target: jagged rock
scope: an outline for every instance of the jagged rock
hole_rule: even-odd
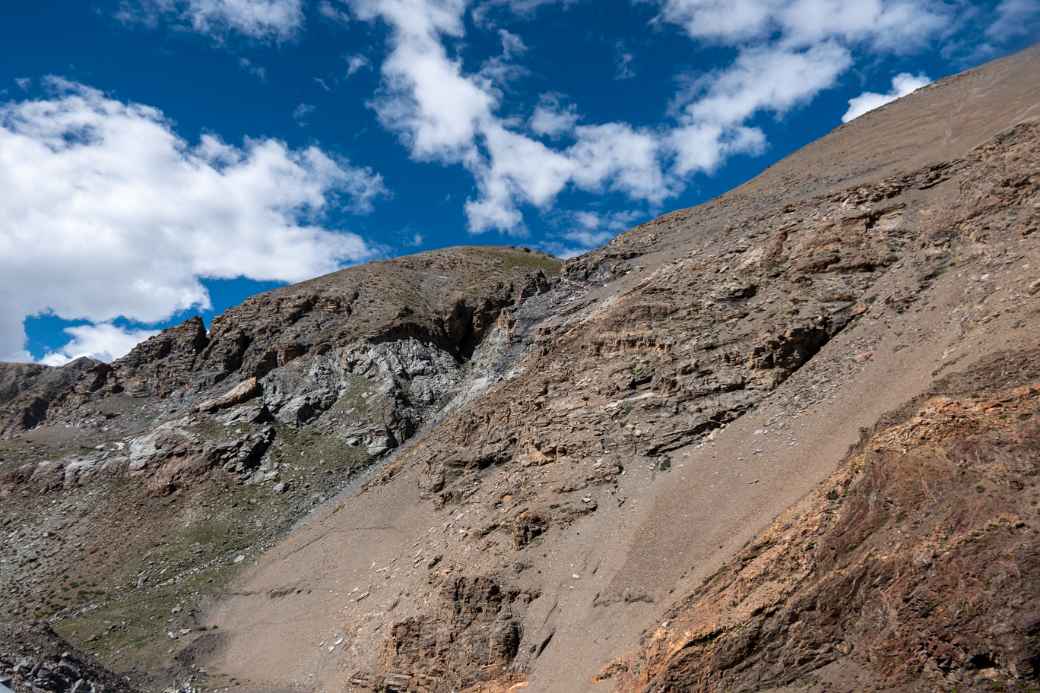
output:
[[[1040,445],[1040,354],[1035,351],[993,357],[971,371],[947,378],[865,434],[838,471],[813,494],[783,515],[721,570],[663,616],[664,626],[648,634],[641,655],[614,667],[611,674],[623,690],[662,691],[672,690],[747,691],[810,682],[812,673],[831,663],[848,661],[868,672],[871,683],[887,689],[1027,689],[1040,679],[1040,625],[1034,607],[1040,597],[1040,561],[1033,529],[1039,521],[1032,456]]]
[[[380,680],[392,677],[408,690],[428,682],[440,689],[463,689],[471,686],[505,682],[511,678],[509,668],[517,653],[523,635],[519,619],[529,602],[537,595],[504,585],[493,577],[460,578],[447,580],[440,591],[438,611],[424,617],[407,619],[393,625],[384,647],[379,670],[369,679]]]
[[[135,395],[167,396],[174,390],[187,384],[195,361],[209,343],[202,318],[194,317],[139,344],[128,354],[113,365],[122,388]]]
[[[201,412],[209,412],[234,406],[242,403],[259,395],[260,391],[259,382],[254,376],[243,381],[220,397],[208,400],[198,405],[197,410]]]
[[[255,468],[274,438],[274,430],[269,426],[239,431],[232,427],[222,427],[216,437],[207,440],[199,433],[192,431],[193,420],[185,418],[164,424],[148,434],[130,441],[127,472],[131,477],[141,477],[145,479],[150,490],[157,493],[166,493],[194,478],[202,477],[218,466],[229,473],[245,476]]]
[[[0,684],[11,687],[15,692],[26,691],[53,693],[131,693],[139,690],[126,679],[107,670],[91,656],[81,653],[59,636],[47,624],[37,623],[21,625],[0,623]]]

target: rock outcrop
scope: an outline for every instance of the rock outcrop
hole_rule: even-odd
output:
[[[1027,115],[1040,106],[1036,50],[928,88],[843,128],[718,200],[653,220],[566,264],[556,285],[501,315],[500,328],[473,357],[491,378],[463,386],[435,424],[392,455],[365,486],[273,551],[238,588],[258,595],[291,579],[285,563],[319,566],[338,578],[307,577],[307,588],[272,603],[248,596],[230,596],[210,619],[228,637],[221,651],[201,661],[227,673],[268,672],[259,680],[297,686],[328,663],[353,672],[352,686],[502,689],[525,684],[533,690],[574,691],[615,685],[692,691],[713,681],[716,690],[796,683],[837,660],[836,639],[812,640],[824,598],[830,610],[819,628],[854,627],[869,640],[879,627],[873,612],[857,623],[858,613],[889,597],[883,586],[898,583],[912,555],[901,550],[881,569],[872,556],[848,555],[862,574],[853,600],[832,590],[830,572],[801,580],[790,570],[789,599],[759,614],[734,610],[714,663],[714,630],[685,648],[682,598],[710,576],[785,508],[831,476],[860,427],[926,391],[955,364],[964,368],[1009,345],[1023,348],[1040,337],[1031,287],[1040,258],[1037,236],[1040,157],[1040,122]],[[985,638],[957,641],[957,620],[920,619],[910,629],[958,661],[945,680],[913,669],[904,677],[872,664],[882,651],[905,660],[922,642],[885,635],[850,647],[865,649],[868,678],[893,685],[933,686],[974,681],[964,662],[988,651],[995,659],[975,659],[997,682],[1031,682],[1029,625],[1008,625],[1005,653]],[[520,642],[510,657],[470,658],[440,644],[476,635],[458,630],[444,596],[459,579],[490,579],[531,596],[522,609],[508,610]],[[260,631],[260,610],[270,623],[307,619],[315,633],[343,630],[343,643],[329,653],[307,642],[286,653],[284,641]],[[881,547],[915,528],[942,534],[947,526],[941,502],[916,508],[908,496],[900,523],[921,510],[915,525],[864,525]],[[602,676],[603,666],[664,621],[680,624],[624,663],[614,682]],[[1027,543],[1007,555],[1023,576],[1006,582],[1020,605],[1032,599]],[[1033,536],[1030,496],[1014,493],[996,498],[1026,518],[1020,541]],[[742,579],[731,588],[708,580],[703,603],[745,598]],[[1008,610],[970,625],[978,634],[1010,621]],[[951,104],[987,115],[951,121]],[[879,150],[874,139],[889,129],[902,133]],[[335,536],[349,547],[328,566]],[[497,625],[477,622],[485,646]],[[986,555],[986,566],[1012,543],[1002,543]],[[330,672],[318,685],[333,687],[343,682]],[[742,627],[753,616],[763,623],[753,634]],[[355,538],[362,525],[380,539]],[[956,589],[939,576],[936,593]],[[415,489],[426,509],[413,511]],[[792,563],[809,549],[798,543]]]

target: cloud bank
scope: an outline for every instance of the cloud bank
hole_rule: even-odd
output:
[[[128,353],[136,344],[159,333],[158,331],[125,329],[110,323],[68,327],[63,331],[72,338],[69,342],[59,349],[47,353],[39,362],[51,366],[62,366],[78,358],[87,357],[100,361],[110,362]]]
[[[635,203],[653,207],[682,191],[693,173],[711,173],[733,155],[760,153],[767,145],[765,134],[750,123],[760,112],[781,115],[804,104],[833,85],[853,63],[853,48],[897,52],[913,49],[948,25],[950,18],[945,5],[927,0],[866,0],[854,4],[837,0],[660,0],[658,22],[675,25],[695,41],[731,45],[738,50],[732,65],[693,80],[695,88],[678,91],[672,105],[677,117],[651,129],[620,122],[586,123],[576,107],[557,94],[545,94],[524,124],[499,116],[503,98],[500,75],[510,74],[508,60],[522,52],[522,41],[503,31],[503,56],[489,69],[467,74],[460,59],[450,54],[447,45],[465,37],[468,8],[481,20],[491,4],[483,3],[470,8],[466,0],[339,0],[345,16],[367,22],[381,22],[390,28],[389,49],[382,66],[382,86],[372,105],[384,127],[396,132],[415,160],[464,165],[474,177],[477,194],[464,205],[470,232],[524,233],[524,206],[547,210],[565,189],[619,193]],[[527,14],[536,10],[543,2],[495,3]]]
[[[25,359],[23,321],[28,316],[51,311],[61,318],[108,322],[120,316],[143,323],[161,321],[184,309],[209,307],[209,296],[200,279],[246,277],[258,280],[298,281],[373,256],[373,249],[357,234],[323,228],[319,222],[325,212],[340,205],[363,213],[384,190],[382,179],[370,169],[356,167],[313,146],[295,151],[276,139],[248,140],[238,147],[208,134],[192,145],[177,135],[158,109],[118,101],[88,87],[51,77],[49,98],[0,105],[0,360]],[[89,333],[82,330],[71,335],[86,344]]]

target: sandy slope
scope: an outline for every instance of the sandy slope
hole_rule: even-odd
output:
[[[629,652],[676,598],[692,590],[781,512],[830,475],[864,427],[927,389],[936,377],[998,349],[1031,347],[1040,335],[1037,301],[1026,290],[1040,273],[1040,245],[1035,236],[1002,245],[965,242],[955,264],[924,290],[912,282],[919,272],[910,259],[887,275],[890,286],[874,287],[877,307],[900,290],[920,293],[911,311],[872,310],[835,337],[752,411],[703,440],[672,453],[670,472],[632,464],[609,491],[592,490],[599,509],[541,540],[517,580],[538,590],[526,609],[519,657],[529,691],[599,690],[591,679],[611,658]],[[418,492],[421,470],[408,467],[384,484],[336,500],[257,561],[230,596],[212,610],[210,620],[220,637],[210,635],[200,657],[217,684],[244,690],[345,690],[368,679],[357,675],[379,658],[391,623],[431,610],[431,586],[445,537],[459,531],[448,556],[474,575],[507,567],[466,532],[467,513],[492,512],[472,505],[437,509]],[[698,243],[696,223],[725,217],[727,204],[756,212],[848,186],[959,157],[1006,128],[1040,114],[1040,53],[1034,50],[923,91],[839,129],[703,211],[702,218],[635,232],[617,245],[641,251],[642,275],[619,277],[592,293],[586,312],[605,311],[642,277],[665,267]],[[960,194],[954,185],[937,191],[905,193],[910,201],[930,194],[932,211]]]

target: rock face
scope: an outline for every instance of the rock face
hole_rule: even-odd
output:
[[[663,625],[647,635],[642,654],[611,669],[620,690],[668,691],[675,690],[734,691],[806,683],[826,685],[833,672],[851,668],[865,685],[916,690],[1011,690],[1040,680],[1040,570],[1038,459],[1040,451],[1040,351],[1001,354],[964,373],[941,380],[930,392],[892,414],[867,433],[837,471],[810,496],[782,516],[713,577],[667,613]]]
[[[649,222],[564,265],[520,249],[458,249],[363,266],[250,299],[204,328],[195,321],[157,336],[111,366],[84,361],[67,371],[17,365],[0,370],[3,439],[0,443],[0,612],[17,619],[47,616],[70,641],[89,644],[115,669],[140,668],[153,684],[183,667],[204,669],[212,688],[359,690],[746,690],[793,685],[825,690],[918,689],[1035,685],[1040,654],[1032,609],[1037,597],[1036,431],[1040,188],[1040,52],[1034,50],[929,87],[849,124],[717,200]]]
[[[395,624],[385,644],[381,659],[381,670],[373,677],[363,674],[356,676],[351,683],[379,689],[413,690],[449,688],[459,690],[470,689],[511,680],[510,665],[517,654],[522,637],[521,616],[527,603],[537,596],[504,586],[494,577],[459,577],[445,583],[442,588],[440,610],[427,616],[409,619]]]

